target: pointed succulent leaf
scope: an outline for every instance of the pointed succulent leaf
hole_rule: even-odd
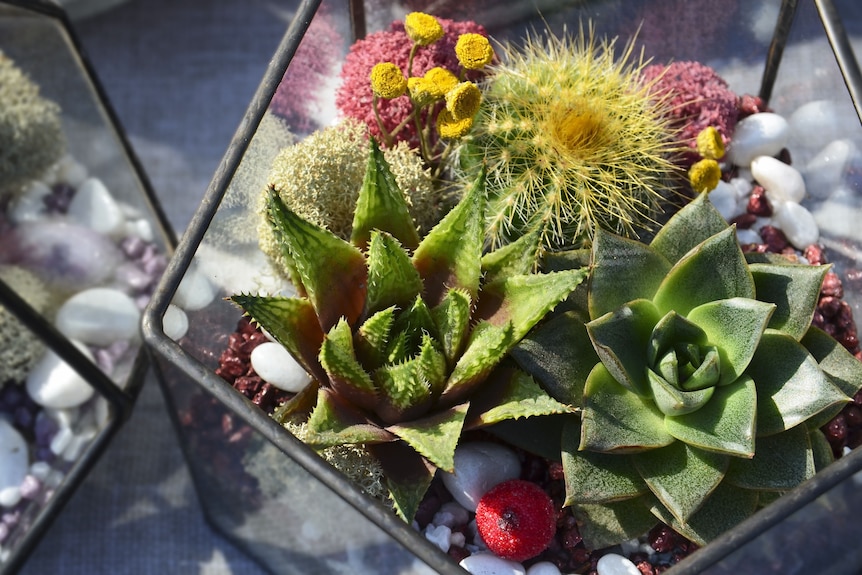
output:
[[[616,545],[623,541],[635,539],[647,532],[656,525],[656,520],[646,503],[650,497],[645,495],[637,498],[614,502],[599,504],[578,504],[572,506],[572,511],[578,522],[579,530],[584,542],[588,549],[600,549]]]
[[[619,308],[630,301],[638,299],[652,299],[663,279],[670,270],[671,265],[665,258],[645,244],[609,233],[598,228],[594,239],[592,257],[592,271],[588,303],[590,318],[597,318]]]
[[[327,332],[340,318],[345,317],[351,325],[355,325],[363,310],[366,296],[367,272],[365,258],[358,249],[326,230],[304,220],[288,208],[277,194],[271,191],[267,200],[267,206],[273,228],[278,230],[275,235],[283,239],[289,250],[302,285],[317,314],[321,328]]]
[[[566,422],[573,419],[579,422],[581,416],[577,412],[539,417],[534,417],[518,420],[504,420],[485,429],[490,433],[511,445],[544,458],[549,461],[561,461],[561,439]]]
[[[810,442],[812,449],[812,454],[816,473],[835,461],[834,455],[830,444],[824,433],[818,428],[813,428],[806,425],[808,428]]]
[[[818,302],[821,286],[825,275],[829,268],[827,265],[817,266],[798,264],[750,264],[749,268],[755,283],[758,300],[775,304],[776,309],[769,322],[769,327],[784,332],[798,340],[804,336],[809,327]]]
[[[754,513],[758,505],[758,492],[739,488],[722,481],[699,510],[684,523],[679,522],[667,509],[656,500],[651,511],[660,519],[682,535],[700,545],[704,545],[734,527]]]
[[[485,285],[491,284],[501,279],[513,276],[529,274],[535,272],[540,256],[540,234],[536,229],[521,236],[517,240],[484,255],[481,262]]]
[[[698,510],[723,479],[728,468],[729,457],[724,455],[698,449],[680,442],[675,442],[668,446],[657,450],[636,454],[632,458],[636,468],[649,488],[678,521],[685,522]]]
[[[707,194],[702,194],[687,204],[662,227],[650,244],[653,249],[667,259],[673,265],[692,249],[710,237],[728,228],[726,221],[708,199]]]
[[[365,409],[372,409],[377,404],[377,389],[370,376],[356,358],[353,346],[353,336],[350,326],[343,318],[328,332],[321,345],[319,359],[329,378],[330,387],[340,396],[346,399],[353,404]]]
[[[630,302],[617,309],[586,324],[587,330],[596,352],[603,363],[617,381],[629,390],[644,397],[649,396],[649,384],[647,380],[646,368],[648,364],[649,343],[653,329],[661,317],[655,307],[650,301],[641,299]]]
[[[387,424],[408,420],[419,416],[427,412],[432,400],[430,384],[423,369],[428,361],[420,355],[400,363],[384,366],[373,372],[372,377],[379,391],[379,399],[374,408],[379,417]],[[442,355],[437,354],[441,362]]]
[[[405,443],[400,441],[368,445],[367,449],[381,465],[392,502],[396,513],[406,522],[411,523],[431,483],[436,471],[436,467]]]
[[[446,359],[436,342],[427,334],[423,334],[422,342],[420,346],[419,353],[416,357],[418,371],[422,373],[427,382],[431,395],[435,398],[440,395],[446,382],[448,373]]]
[[[320,384],[317,380],[313,380],[292,397],[285,401],[276,408],[271,417],[279,424],[284,425],[292,418],[298,415],[306,418],[316,405]]]
[[[550,395],[559,401],[572,405],[581,405],[584,385],[590,372],[599,361],[588,335],[586,328],[576,312],[568,312],[552,317],[534,329],[511,350],[510,354],[520,367],[535,378]]]
[[[821,329],[811,326],[801,341],[804,347],[808,350],[831,381],[835,385],[848,397],[854,396],[862,387],[862,363],[843,346]]]
[[[461,354],[470,332],[471,308],[471,302],[469,294],[462,290],[449,289],[441,302],[430,311],[448,366],[453,367]]]
[[[752,457],[754,453],[754,438],[758,399],[754,381],[749,377],[744,375],[735,382],[716,388],[709,402],[696,412],[678,416],[666,416],[665,421],[665,429],[675,438],[692,446],[711,451],[741,457]]]
[[[372,235],[372,231],[376,229],[388,232],[407,248],[413,250],[419,243],[419,235],[408,208],[406,200],[395,179],[383,154],[374,138],[370,138],[371,148],[362,187],[358,195],[351,235],[351,243],[364,250]]]
[[[602,364],[597,364],[588,378],[585,387],[580,449],[598,452],[613,452],[626,453],[663,447],[673,442],[674,438],[664,428],[664,416],[650,399],[639,396],[620,384]]]
[[[789,335],[773,330],[767,330],[746,372],[757,382],[758,426],[758,436],[770,435],[787,430],[832,407],[846,403],[851,400],[834,385],[818,365],[815,359],[802,345]]]
[[[409,336],[407,332],[403,331],[397,331],[392,334],[388,343],[386,353],[386,359],[385,363],[392,364],[400,363],[409,359],[412,351],[409,344]]]
[[[707,345],[707,334],[698,326],[676,312],[670,311],[655,326],[649,340],[647,360],[649,365],[654,366],[658,363],[660,355],[664,354],[681,343],[693,344],[699,346]]]
[[[582,248],[557,252],[546,252],[542,254],[541,263],[541,269],[546,272],[551,272],[582,268],[586,267],[591,268],[592,260],[591,249]],[[557,311],[578,311],[583,317],[585,322],[589,320],[589,282],[582,282],[569,296]]]
[[[587,277],[589,271],[585,268],[544,274],[534,274],[508,277],[500,280],[492,286],[486,286],[474,314],[475,319],[486,320],[492,324],[500,326],[510,324],[514,327],[514,340],[519,341],[549,312]]]
[[[572,408],[551,398],[528,374],[518,369],[499,369],[489,379],[488,384],[479,389],[473,396],[471,402],[472,407],[466,429],[489,426],[502,421],[572,412]]]
[[[368,282],[365,315],[371,315],[392,306],[403,308],[409,307],[422,292],[422,282],[408,255],[395,238],[388,234],[372,230],[368,253]]]
[[[815,469],[813,453],[808,428],[804,425],[799,425],[785,432],[769,436],[756,437],[755,456],[751,459],[733,458],[725,480],[735,485],[747,489],[776,491],[792,489],[814,475]]]
[[[393,434],[369,422],[337,399],[331,391],[321,388],[318,392],[317,402],[308,419],[307,435],[304,441],[312,447],[323,447],[348,444],[368,444],[394,441],[396,439]]]
[[[354,349],[357,358],[367,371],[372,371],[385,363],[388,356],[388,347],[391,331],[395,318],[395,306],[376,312],[362,324],[354,335]]]
[[[327,375],[318,361],[318,354],[324,335],[311,302],[303,298],[288,298],[240,294],[230,297],[231,301],[241,307],[247,314],[279,343],[286,348],[297,362],[313,377],[321,382],[327,382]]]
[[[484,321],[477,324],[473,329],[465,350],[452,371],[439,401],[444,405],[452,405],[469,396],[485,379],[506,355],[516,342],[511,325],[497,326]]]
[[[477,299],[481,274],[481,257],[484,240],[484,209],[485,175],[483,171],[461,200],[422,240],[413,255],[413,263],[423,280],[425,288],[424,296],[429,305],[433,307],[440,303],[448,290],[452,288],[465,289],[473,302]]]
[[[422,340],[423,334],[430,334],[433,338],[437,339],[438,335],[436,329],[436,325],[429,309],[424,300],[420,297],[416,297],[412,302],[410,306],[401,313],[397,315],[396,320],[392,328],[393,334],[404,333],[406,337],[406,351],[409,356],[413,355],[417,352]]]
[[[634,466],[631,458],[612,454],[596,453],[579,450],[581,427],[577,418],[572,418],[567,421],[562,433],[562,460],[566,489],[566,498],[564,506],[583,503],[605,503],[638,497],[648,491],[647,486]]]
[[[649,369],[647,373],[653,398],[659,410],[666,415],[682,415],[696,411],[705,405],[713,395],[715,387],[706,387],[693,391],[685,391],[669,383],[666,379]]]
[[[732,298],[702,304],[691,310],[687,318],[704,330],[710,343],[716,346],[720,357],[720,386],[736,380],[745,370],[754,354],[776,305],[745,298]]]
[[[440,469],[451,473],[454,469],[454,452],[461,434],[468,410],[469,404],[465,403],[432,414],[424,418],[390,426],[385,429],[397,436]]]
[[[662,314],[674,310],[687,317],[690,310],[699,305],[713,301],[738,297],[754,299],[755,295],[754,283],[743,255],[739,248],[733,228],[727,228],[704,241],[678,261],[663,280],[652,300]]]

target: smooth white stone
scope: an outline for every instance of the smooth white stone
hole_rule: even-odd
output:
[[[534,564],[527,569],[526,575],[561,575],[561,572],[554,563],[543,561]]]
[[[119,340],[129,341],[137,339],[141,314],[133,299],[121,291],[110,288],[93,288],[79,292],[68,299],[60,306],[56,315],[55,324],[58,330],[69,338],[97,346],[107,346]]]
[[[623,555],[625,556],[629,556],[632,554],[637,552],[640,545],[640,541],[637,538],[633,539],[622,541],[619,545]]]
[[[280,389],[291,392],[300,392],[309,382],[309,377],[307,373],[281,344],[273,342],[264,342],[253,349],[249,357],[253,369],[263,380]]]
[[[207,277],[198,270],[195,265],[191,265],[187,270],[181,281],[173,298],[172,303],[187,311],[196,311],[202,309],[211,303],[216,298],[216,291],[212,283]]]
[[[597,571],[598,575],[641,575],[641,573],[632,561],[621,555],[610,553],[601,557],[597,563]]]
[[[70,218],[90,228],[99,233],[116,238],[120,236],[124,230],[126,220],[121,208],[101,180],[97,178],[89,178],[80,185],[69,205],[68,214]]]
[[[126,220],[122,236],[133,236],[138,237],[148,242],[153,242],[155,238],[152,225],[149,221],[143,218]]]
[[[740,177],[730,179],[729,184],[735,189],[738,199],[747,199],[753,189],[753,185],[750,178],[745,179]]]
[[[182,338],[188,332],[189,322],[187,314],[180,308],[173,304],[169,304],[163,317],[163,329],[166,336],[176,341]]]
[[[779,153],[786,145],[789,137],[790,129],[787,120],[778,114],[767,112],[761,112],[747,117],[736,124],[727,153],[727,160],[731,163],[743,167],[748,167],[755,157],[764,155],[773,156]]]
[[[455,502],[445,502],[434,516],[431,522],[435,525],[445,525],[451,528],[457,526],[466,525],[470,519],[470,513],[463,507]]]
[[[800,202],[805,197],[806,189],[805,182],[800,172],[792,166],[770,156],[759,156],[751,162],[752,177],[766,190],[767,198],[774,203],[785,202]]]
[[[466,543],[466,537],[463,533],[459,532],[453,532],[450,536],[450,546],[460,547],[464,547]]]
[[[522,467],[517,456],[512,450],[495,443],[477,441],[463,444],[456,448],[454,456],[454,473],[442,472],[443,483],[456,501],[469,511],[475,512],[479,501],[486,492],[496,485],[506,480],[518,478]]]
[[[78,188],[89,176],[87,167],[68,154],[61,158],[56,167],[55,176],[56,182],[60,182],[68,184],[73,187]]]
[[[749,244],[758,244],[763,243],[761,236],[756,232],[752,229],[737,229],[736,233],[738,242],[742,245]]]
[[[452,532],[450,528],[444,525],[435,526],[435,525],[429,523],[424,532],[424,537],[444,552],[448,552],[450,545],[450,537]]]
[[[471,555],[461,560],[459,564],[461,567],[473,575],[527,575],[524,567],[519,563],[503,559],[493,554],[484,552]]]
[[[26,388],[31,398],[40,405],[50,408],[61,409],[78,406],[92,397],[94,390],[75,370],[63,361],[53,351],[48,350],[29,373],[26,382]],[[72,341],[88,359],[92,360],[92,354],[83,344]]]
[[[792,148],[795,159],[802,159],[806,156],[810,157],[825,146],[831,141],[847,133],[847,115],[839,109],[835,102],[827,100],[815,100],[798,107],[787,119],[791,129],[791,136]]]
[[[48,476],[52,470],[51,465],[44,461],[36,461],[30,465],[29,474],[33,476],[40,481],[44,481]]]
[[[833,141],[826,146],[808,162],[803,175],[805,180],[807,190],[812,197],[820,199],[829,197],[832,193],[841,183],[852,157],[857,154],[856,146],[851,140],[843,139]]]
[[[61,427],[53,437],[50,443],[50,450],[56,455],[60,455],[72,442],[74,438],[74,435],[71,429],[66,427]]]
[[[773,219],[792,245],[798,249],[803,250],[810,245],[817,242],[819,238],[819,228],[814,217],[804,206],[791,202],[787,202],[780,205],[773,214]]]
[[[51,188],[41,181],[33,181],[25,190],[13,203],[7,211],[8,218],[13,222],[18,224],[37,221],[45,217],[46,209],[44,199],[52,194]]]
[[[725,182],[720,181],[716,188],[708,193],[708,198],[712,204],[721,214],[728,221],[740,214],[736,188]]]
[[[0,507],[14,507],[22,498],[20,490],[20,486],[14,486],[0,489]]]
[[[862,228],[859,224],[862,220],[862,199],[859,194],[845,185],[840,185],[829,198],[813,208],[813,214],[816,222],[830,237],[851,238],[862,242]]]
[[[11,501],[16,496],[13,490],[17,490],[28,473],[29,459],[27,444],[22,435],[5,418],[0,418],[0,493],[5,493],[0,499]],[[7,502],[0,500],[0,505],[11,506]],[[17,501],[10,503],[14,505]],[[20,497],[20,492],[16,495]]]

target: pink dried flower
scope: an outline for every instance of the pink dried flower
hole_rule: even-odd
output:
[[[372,134],[379,139],[383,140],[372,106],[373,94],[369,80],[370,72],[375,65],[381,62],[393,62],[408,74],[407,66],[412,43],[406,33],[402,22],[396,21],[386,30],[374,33],[354,43],[346,57],[341,72],[342,84],[336,93],[336,105],[341,114],[347,117],[355,118],[367,124]],[[436,67],[446,68],[458,76],[461,68],[454,50],[459,36],[465,33],[487,34],[483,27],[471,21],[460,22],[439,18],[439,22],[445,31],[444,36],[432,45],[420,47],[415,55],[410,76],[422,76],[429,70]],[[397,98],[378,101],[377,106],[385,128],[390,132],[411,114],[412,108],[408,94]],[[413,124],[400,130],[392,143],[406,141],[416,148],[419,144]],[[467,74],[467,79],[476,80],[482,76],[481,72],[471,72]],[[436,116],[439,105],[425,112]],[[427,126],[429,118],[423,117],[422,124]]]
[[[678,140],[693,151],[685,161],[687,166],[701,157],[697,154],[697,135],[707,127],[712,126],[718,131],[724,144],[728,143],[738,118],[738,96],[728,88],[727,83],[710,67],[695,61],[681,61],[667,65],[651,65],[643,69],[642,76],[645,82],[656,81],[652,91],[658,97],[667,98],[674,127],[680,130]]]

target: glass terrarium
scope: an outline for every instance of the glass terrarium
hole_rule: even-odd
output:
[[[153,193],[73,33],[67,17],[56,5],[42,2],[4,2],[0,4],[0,246],[0,433],[0,572],[11,573],[18,568],[133,409],[148,364],[139,332],[140,318],[175,242]]]
[[[468,521],[476,507],[468,510],[446,481],[445,473],[458,476],[458,447],[452,469],[431,472],[429,485],[411,517],[415,520],[405,523],[395,511],[403,513],[406,492],[389,489],[396,509],[387,497],[371,497],[369,485],[380,480],[366,472],[375,467],[368,459],[321,455],[287,416],[316,401],[308,389],[317,389],[317,407],[332,390],[351,378],[335,369],[324,354],[325,343],[310,361],[299,345],[289,348],[304,368],[277,375],[264,371],[275,362],[254,366],[253,351],[266,343],[294,341],[279,331],[284,324],[303,332],[308,323],[307,308],[289,308],[276,322],[252,306],[257,297],[277,296],[282,303],[306,297],[314,301],[308,268],[336,286],[312,284],[332,296],[333,307],[342,310],[357,287],[332,270],[344,265],[338,243],[321,243],[308,256],[279,222],[315,203],[316,198],[296,200],[285,212],[274,198],[280,185],[300,196],[312,187],[339,190],[342,182],[357,177],[363,211],[373,204],[370,190],[389,187],[386,168],[400,161],[385,158],[366,170],[367,156],[334,167],[317,161],[330,155],[340,142],[321,135],[353,117],[383,142],[385,150],[397,149],[399,137],[416,143],[422,152],[444,140],[466,137],[466,144],[454,153],[460,162],[450,170],[480,169],[481,161],[472,163],[471,144],[495,121],[508,135],[530,134],[518,147],[498,153],[495,172],[485,183],[558,161],[554,153],[530,158],[524,150],[534,151],[552,135],[564,147],[607,142],[605,127],[626,115],[592,102],[567,75],[557,75],[552,64],[517,95],[528,102],[538,94],[561,115],[544,118],[546,130],[535,130],[528,122],[532,107],[521,107],[509,88],[496,95],[489,86],[506,69],[510,86],[518,85],[517,64],[530,65],[550,53],[564,56],[567,50],[587,55],[579,61],[587,71],[598,57],[614,72],[646,79],[651,72],[654,87],[664,81],[676,86],[677,104],[671,104],[667,112],[678,112],[685,126],[677,125],[673,138],[681,138],[687,126],[691,143],[675,161],[686,168],[677,173],[700,199],[689,203],[722,217],[705,226],[735,226],[734,261],[775,263],[779,251],[795,265],[830,263],[833,276],[810,295],[815,304],[798,339],[809,333],[828,333],[843,362],[860,352],[852,317],[860,315],[859,241],[853,222],[860,207],[859,71],[832,3],[689,1],[507,2],[505,9],[492,2],[303,2],[144,318],[144,334],[208,520],[273,573],[348,572],[361,573],[463,572],[487,567],[472,560],[502,561],[514,574],[538,564],[549,573],[603,573],[609,560],[633,568],[673,568],[681,572],[727,572],[750,560],[750,549],[776,570],[789,558],[810,569],[840,568],[835,555],[813,548],[780,551],[782,529],[803,536],[819,529],[816,519],[847,526],[834,542],[848,544],[852,539],[851,505],[840,512],[829,497],[852,498],[854,475],[862,465],[858,451],[859,387],[857,364],[840,405],[820,412],[805,445],[812,472],[815,452],[835,461],[797,487],[766,487],[750,502],[761,510],[735,526],[707,538],[712,542],[704,547],[692,525],[705,506],[701,501],[681,520],[669,496],[648,513],[649,525],[639,523],[642,511],[615,507],[612,494],[602,504],[612,512],[591,526],[589,513],[559,512],[544,551],[513,563],[473,533],[483,528]],[[577,368],[535,374],[545,388],[539,392],[573,409],[548,408],[552,414],[535,427],[523,424],[534,416],[484,427],[463,437],[513,449],[493,460],[493,467],[514,456],[518,469],[511,480],[541,476],[546,493],[559,504],[574,482],[568,458],[577,450],[555,450],[572,411],[601,416],[595,389],[610,389],[606,378],[580,389],[590,400],[565,396],[560,378],[580,378]],[[767,200],[769,175],[742,158],[746,145],[758,149],[753,157],[768,156],[766,165],[796,166],[794,180],[808,186],[798,199]],[[514,359],[518,369],[539,366],[572,342],[589,342],[572,332],[565,338],[536,332],[526,345],[518,344],[506,360]],[[459,50],[456,40],[470,33],[488,37],[495,53],[475,69],[433,50],[438,39],[444,48]],[[424,227],[421,219],[442,205],[456,214],[472,191],[452,194],[452,186],[411,216],[428,238],[445,225]],[[653,272],[648,266],[636,273],[620,268],[621,278],[598,280],[592,265],[592,284],[639,294],[639,288],[628,288]],[[564,251],[559,245],[544,245],[546,261],[571,262],[606,256],[597,247],[554,257]],[[459,133],[460,108],[477,85],[481,93],[477,116],[484,119]],[[409,444],[408,424],[378,425],[376,407],[362,407],[362,423],[371,423]],[[613,546],[587,547],[585,535],[610,528],[630,534]],[[437,98],[420,81],[437,75],[455,80]],[[493,262],[510,262],[508,256],[482,258],[484,277],[502,281]],[[580,297],[594,297],[577,291],[560,307],[577,318]],[[599,71],[578,78],[598,91],[605,90]],[[758,148],[765,133],[781,133],[777,149]],[[327,405],[333,413],[352,402],[354,397],[331,392],[340,398]],[[440,156],[423,156],[423,168],[431,173],[443,163]],[[479,319],[492,320],[505,305],[482,307]],[[434,442],[415,448],[427,462],[434,458]],[[488,242],[485,249],[520,244],[508,237]],[[495,115],[481,116],[486,101],[498,97]],[[769,300],[787,315],[797,315],[794,305]],[[677,217],[671,209],[654,222],[660,228]],[[328,428],[320,412],[315,433],[345,428]],[[321,225],[338,236],[334,214]],[[411,116],[410,110],[432,105],[429,115]],[[375,219],[375,226],[388,230],[393,218]],[[432,15],[442,28],[442,37],[422,14]],[[457,283],[459,275],[449,268],[438,273]],[[433,249],[421,242],[411,261]],[[434,252],[437,261],[450,261],[447,248]],[[459,253],[462,241],[438,240]],[[629,377],[626,366],[612,373],[617,381]],[[663,240],[650,240],[649,262]],[[633,468],[655,493],[642,466]],[[558,317],[536,319],[537,331]],[[525,186],[544,181],[542,176],[520,181]],[[335,342],[334,331],[319,335],[325,342]],[[470,226],[464,225],[463,244],[469,244]],[[658,466],[657,474],[673,471],[673,465]],[[289,260],[302,256],[306,271]],[[629,133],[636,142],[646,126]],[[403,190],[422,188],[417,184],[398,184]],[[329,201],[341,209],[339,191]],[[260,326],[244,318],[239,303]],[[701,234],[695,226],[678,236]],[[380,435],[356,443],[373,445]],[[440,328],[440,319],[420,339]],[[480,76],[484,63],[490,64],[488,76]],[[841,558],[858,567],[857,556]],[[761,357],[760,366],[769,365],[771,357]],[[600,464],[579,467],[594,472]],[[476,405],[491,399],[477,395]],[[799,231],[817,229],[815,237]],[[415,203],[423,201],[422,195],[410,198]],[[643,89],[640,79],[630,87]],[[779,208],[795,215],[785,218]],[[589,248],[591,237],[579,246]]]

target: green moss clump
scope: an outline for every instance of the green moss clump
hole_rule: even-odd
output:
[[[22,383],[38,359],[42,357],[45,347],[41,340],[20,322],[17,317],[4,307],[0,305],[0,385],[9,381]],[[51,297],[42,282],[31,272],[16,266],[2,266],[0,270],[0,279],[25,300],[36,311],[43,314],[51,307]]]

